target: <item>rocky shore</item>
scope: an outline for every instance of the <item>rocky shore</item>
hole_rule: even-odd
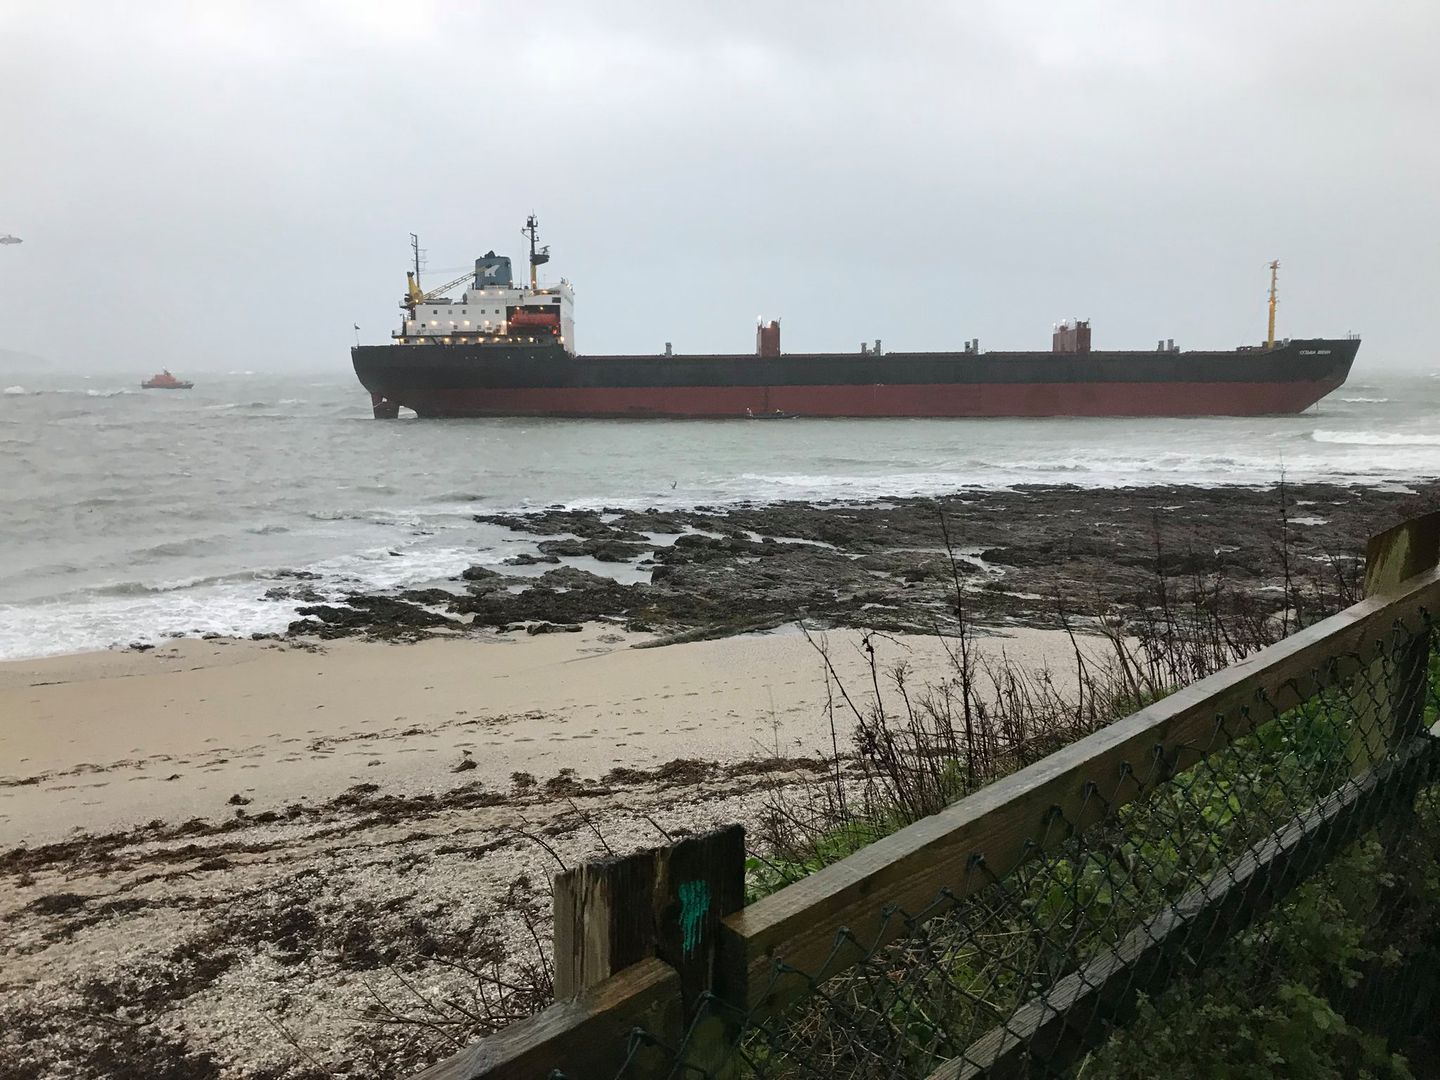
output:
[[[1405,492],[1322,484],[1265,489],[1160,487],[1112,490],[1043,487],[847,505],[780,504],[685,510],[548,510],[477,518],[474,564],[426,589],[338,596],[300,571],[269,597],[299,609],[287,641],[200,640],[0,666],[0,710],[15,717],[0,738],[0,904],[0,1080],[47,1076],[181,1080],[290,1080],[410,1074],[547,999],[550,875],[560,867],[736,820],[762,838],[777,798],[828,776],[853,733],[829,727],[824,665],[859,687],[869,671],[858,628],[881,630],[883,662],[903,662],[919,686],[947,677],[950,655],[933,630],[954,628],[957,590],[978,625],[980,654],[1053,674],[1063,694],[1077,645],[1055,627],[1061,610],[1077,621],[1156,600],[1162,589],[1225,588],[1263,614],[1307,596],[1318,611],[1356,598],[1368,536],[1440,501],[1440,483]],[[832,629],[825,665],[800,633],[745,634],[799,619]]]
[[[1167,487],[1091,490],[1062,486],[961,493],[938,499],[898,499],[860,505],[787,503],[687,510],[543,510],[525,514],[478,515],[476,521],[509,529],[523,545],[498,564],[477,563],[457,579],[424,589],[306,604],[290,627],[291,635],[402,640],[483,630],[565,631],[596,621],[660,635],[661,641],[727,636],[806,618],[819,625],[924,632],[953,625],[957,585],[963,583],[967,616],[983,623],[1054,627],[1060,607],[1083,618],[1152,597],[1160,577],[1191,582],[1224,580],[1262,605],[1281,606],[1288,586],[1330,607],[1354,599],[1366,539],[1380,528],[1440,499],[1440,483],[1409,491],[1313,484],[1263,489]]]

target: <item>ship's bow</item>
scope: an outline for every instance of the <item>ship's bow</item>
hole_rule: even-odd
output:
[[[377,419],[397,419],[400,403],[397,394],[398,389],[389,371],[393,364],[392,355],[393,346],[357,346],[351,348],[352,364],[358,379],[371,395],[373,416]]]
[[[1302,407],[1307,408],[1342,386],[1347,380],[1360,346],[1360,338],[1347,338],[1292,342],[1291,346],[1296,349],[1298,361],[1312,370],[1308,380],[1310,397]]]

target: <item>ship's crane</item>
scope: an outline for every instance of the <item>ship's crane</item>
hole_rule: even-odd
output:
[[[400,302],[400,306],[412,315],[417,306],[440,298],[457,286],[473,278],[475,271],[471,268],[466,273],[442,286],[428,291],[422,292],[419,286],[417,277],[414,271],[406,271],[407,287],[405,298]]]
[[[410,236],[414,262],[414,268],[406,273],[407,278],[406,295],[400,302],[399,306],[413,317],[415,308],[424,303],[438,299],[457,286],[473,277],[474,273],[473,269],[440,287],[426,291],[420,287],[421,251],[418,245],[418,235],[412,232]]]
[[[1266,345],[1267,350],[1273,348],[1275,343],[1275,329],[1277,298],[1277,282],[1279,263],[1277,259],[1268,264],[1271,274],[1268,307],[1268,329]]]

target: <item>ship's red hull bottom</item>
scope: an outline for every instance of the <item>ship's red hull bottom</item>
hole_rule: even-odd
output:
[[[376,394],[389,404],[409,407],[423,417],[511,416],[736,418],[791,414],[802,417],[988,417],[1266,415],[1299,413],[1339,386],[1343,379],[1274,383],[1216,382],[1130,382],[732,387],[635,387],[411,388],[400,394]]]

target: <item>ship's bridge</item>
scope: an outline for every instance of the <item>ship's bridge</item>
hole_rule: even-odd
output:
[[[477,260],[475,277],[460,299],[442,298],[424,300],[407,313],[402,327],[392,335],[397,344],[559,344],[568,352],[575,352],[573,329],[573,288],[567,281],[535,287],[513,284],[509,259],[492,255]]]

